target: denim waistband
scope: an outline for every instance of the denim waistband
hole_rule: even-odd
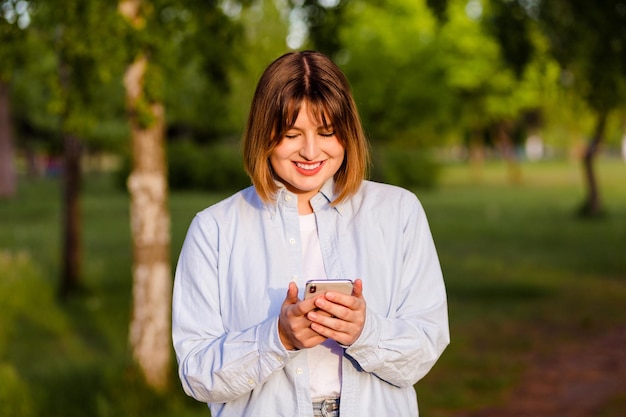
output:
[[[339,407],[340,401],[337,397],[337,399],[326,399],[320,402],[313,402],[313,413],[314,417],[339,417]]]

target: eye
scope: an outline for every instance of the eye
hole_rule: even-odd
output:
[[[335,132],[333,131],[322,131],[324,132],[319,132],[319,135],[323,137],[331,137],[335,135]]]
[[[295,132],[289,132],[284,135],[284,137],[287,139],[294,139],[299,136],[299,133]]]

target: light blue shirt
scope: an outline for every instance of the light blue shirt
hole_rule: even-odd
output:
[[[185,392],[196,399],[208,403],[213,417],[312,417],[308,372],[307,350],[287,351],[282,344],[278,332],[278,317],[290,281],[295,281],[302,292],[307,277],[302,276],[302,256],[296,195],[281,187],[274,204],[261,202],[254,188],[250,187],[198,213],[191,224],[180,255],[175,276],[173,303],[173,340],[179,366],[179,375]],[[365,324],[361,336],[350,346],[345,348],[342,362],[341,417],[394,416],[418,416],[418,409],[414,384],[430,370],[449,342],[446,294],[440,265],[424,211],[415,195],[399,187],[364,181],[355,195],[334,207],[328,203],[334,199],[332,179],[311,201],[317,222],[321,249],[328,278],[361,278],[367,307]]]

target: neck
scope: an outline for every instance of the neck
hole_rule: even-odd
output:
[[[298,204],[298,214],[300,215],[304,215],[313,213],[313,210],[311,205],[310,204],[308,199],[299,199]]]

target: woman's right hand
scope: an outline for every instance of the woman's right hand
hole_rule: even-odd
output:
[[[303,300],[298,299],[298,287],[294,282],[290,282],[286,297],[282,305],[278,323],[279,335],[282,343],[287,350],[291,350],[315,347],[327,339],[311,329],[311,321],[307,318],[307,314],[311,311],[315,309],[315,298]]]

